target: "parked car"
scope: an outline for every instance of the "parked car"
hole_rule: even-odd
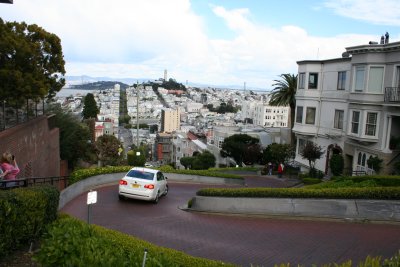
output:
[[[143,166],[148,167],[155,167],[153,165],[149,163],[145,163],[145,165]]]
[[[167,195],[168,191],[167,177],[165,177],[161,171],[142,167],[133,167],[119,182],[119,199],[129,198],[141,200],[153,201],[154,203],[158,203],[160,196],[164,196]]]

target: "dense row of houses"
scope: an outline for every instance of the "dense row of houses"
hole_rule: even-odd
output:
[[[324,154],[316,163],[315,167],[330,176],[330,158],[335,154],[340,154],[344,157],[346,170],[350,172],[373,173],[373,166],[368,166],[368,158],[377,157],[383,160],[383,173],[393,172],[393,163],[400,161],[400,42],[377,44],[373,42],[369,44],[346,48],[341,58],[322,60],[308,60],[298,61],[298,79],[295,116],[292,130],[296,137],[296,160],[305,170],[308,166],[308,161],[302,158],[301,151],[307,142],[313,142],[322,147]],[[218,166],[236,164],[230,159],[221,158],[219,152],[224,139],[235,134],[248,134],[259,139],[261,146],[265,147],[274,142],[283,144],[291,142],[290,115],[290,108],[269,106],[269,95],[242,91],[189,88],[186,94],[173,94],[161,87],[160,91],[169,107],[162,106],[150,86],[139,91],[132,87],[127,89],[127,100],[128,114],[135,118],[138,113],[140,119],[157,119],[160,133],[140,139],[152,145],[151,158],[161,164],[173,164],[179,168],[183,168],[179,162],[182,157],[192,156],[194,152],[209,151],[216,155]],[[118,125],[120,89],[117,84],[109,93],[96,95],[101,110],[96,127],[96,136],[103,134],[113,134],[118,137]],[[225,101],[241,107],[241,112],[220,114],[209,111],[206,105],[218,106]]]

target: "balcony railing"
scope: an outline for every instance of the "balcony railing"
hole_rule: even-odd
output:
[[[400,102],[400,87],[386,87],[385,89],[384,102]]]

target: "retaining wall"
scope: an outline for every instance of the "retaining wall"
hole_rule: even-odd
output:
[[[347,200],[341,199],[311,199],[289,198],[238,198],[210,197],[196,196],[193,200],[191,209],[197,211],[239,214],[281,216],[315,217],[324,218],[354,219],[363,220],[386,221],[393,221],[400,222],[400,201],[352,199]]]

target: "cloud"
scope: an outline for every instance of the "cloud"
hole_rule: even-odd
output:
[[[332,9],[338,15],[374,24],[383,25],[400,26],[400,1],[396,0],[329,0],[324,2],[324,6]]]
[[[66,62],[67,75],[83,75],[116,77],[151,78],[156,79],[163,76],[164,69],[168,70],[169,76],[181,82],[207,83],[213,85],[242,85],[245,81],[248,88],[255,87],[270,89],[274,79],[283,73],[297,73],[297,60],[325,59],[340,57],[345,47],[367,43],[377,36],[355,35],[343,35],[327,37],[311,36],[305,29],[292,25],[287,25],[277,28],[259,24],[251,20],[251,10],[247,8],[227,9],[222,6],[211,6],[214,16],[220,18],[232,32],[234,37],[230,39],[212,39],[206,35],[205,17],[195,13],[189,0],[154,0],[150,1],[136,0],[120,0],[116,1],[100,0],[95,1],[67,0],[32,0],[28,1],[15,1],[14,5],[7,5],[6,9],[0,11],[0,15],[6,20],[24,21],[37,24],[49,31],[55,33],[61,38]]]

